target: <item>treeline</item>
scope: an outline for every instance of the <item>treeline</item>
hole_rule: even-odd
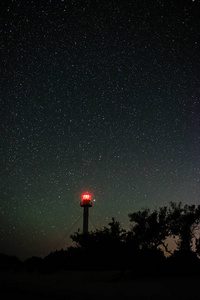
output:
[[[76,233],[70,237],[75,243],[75,247],[70,247],[66,250],[62,250],[51,253],[43,259],[37,258],[31,258],[24,262],[23,267],[29,271],[38,270],[45,273],[60,270],[94,270],[119,269],[123,270],[128,269],[132,269],[135,275],[140,276],[151,274],[158,275],[185,275],[183,274],[191,275],[200,274],[200,262],[199,258],[200,252],[200,240],[199,236],[200,214],[200,206],[176,204],[171,202],[169,207],[161,207],[152,211],[145,209],[129,214],[131,225],[129,232],[123,229],[120,223],[113,218],[111,222],[103,229],[90,232],[88,234]],[[176,246],[175,250],[170,249],[167,243],[170,239],[174,239]]]

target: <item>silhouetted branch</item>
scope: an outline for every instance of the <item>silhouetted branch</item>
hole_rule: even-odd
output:
[[[163,248],[164,246],[165,251],[171,255],[174,253],[172,251],[168,249],[168,244],[165,244],[163,241],[162,243]]]

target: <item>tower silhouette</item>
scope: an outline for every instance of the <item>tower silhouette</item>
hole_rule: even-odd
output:
[[[89,233],[88,232],[88,228],[89,212],[89,208],[92,206],[91,195],[90,193],[85,193],[83,194],[82,194],[80,206],[82,206],[84,208],[83,219],[83,234]]]

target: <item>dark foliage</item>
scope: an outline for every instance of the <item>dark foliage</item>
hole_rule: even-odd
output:
[[[19,270],[17,269],[20,269],[22,267],[22,263],[18,258],[14,256],[10,256],[2,254],[0,254],[0,271]]]
[[[87,267],[91,268],[100,269],[133,269],[138,275],[144,273],[149,273],[153,271],[153,263],[154,265],[154,270],[158,270],[159,266],[163,265],[166,259],[163,253],[160,249],[144,247],[145,248],[140,249],[139,245],[131,232],[127,232],[121,228],[120,224],[113,219],[109,224],[109,228],[105,227],[100,231],[98,230],[94,232],[86,234],[81,234],[77,233],[71,237],[77,244],[77,245],[85,255],[86,263]]]
[[[159,209],[159,211],[156,211],[156,210],[151,213],[149,209],[144,209],[143,211],[139,211],[132,214],[129,214],[130,220],[130,221],[134,223],[132,227],[132,233],[135,240],[137,244],[140,249],[158,249],[159,246],[164,245],[166,250],[167,246],[164,242],[169,233],[168,215],[167,211],[167,207],[164,207]]]
[[[135,240],[140,249],[148,248],[149,249],[156,249],[162,245],[167,253],[168,252],[171,254],[165,241],[167,237],[175,237],[178,239],[177,244],[178,250],[182,252],[191,252],[195,235],[195,231],[198,229],[200,221],[200,205],[196,207],[195,205],[187,205],[183,206],[181,202],[177,204],[172,202],[171,202],[169,208],[165,207],[162,207],[152,212],[148,209],[147,209],[129,214],[130,221],[134,223],[132,227],[132,233]],[[199,242],[196,238],[196,253],[200,252],[199,251]]]
[[[17,258],[0,255],[1,270],[8,270],[12,268],[22,267],[29,272],[38,271],[45,273],[53,272],[61,270],[98,270],[115,269],[120,270],[131,269],[136,276],[141,276],[152,275],[156,276],[167,275],[199,275],[200,265],[200,261],[198,257],[200,254],[200,239],[195,237],[195,232],[198,228],[200,220],[200,206],[176,204],[170,202],[170,208],[163,207],[152,212],[147,208],[129,215],[132,226],[130,231],[124,230],[119,223],[113,218],[108,227],[85,234],[76,233],[70,237],[77,245],[68,249],[53,252],[43,259],[34,257],[27,260],[22,264]],[[176,237],[177,243],[177,249],[172,253],[168,248],[165,240],[169,237]],[[167,259],[163,252],[168,252],[172,255]]]
[[[181,253],[190,252],[192,251],[193,240],[195,237],[195,230],[197,230],[199,226],[200,218],[200,205],[197,206],[193,205],[188,205],[182,206],[181,202],[177,204],[172,202],[171,201],[168,214],[169,216],[169,226],[171,234],[175,236],[178,236],[178,241],[177,243],[178,249]],[[197,246],[196,251],[198,250],[198,243],[197,241],[196,246]]]
[[[32,272],[36,270],[39,270],[41,266],[42,262],[42,258],[38,257],[30,257],[32,258],[28,258],[23,264],[24,269],[30,272]]]

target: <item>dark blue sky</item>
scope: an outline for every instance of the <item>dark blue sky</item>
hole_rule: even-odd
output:
[[[1,78],[1,129],[1,175],[0,179],[1,193],[1,235],[0,252],[16,255],[23,259],[35,255],[47,255],[83,213],[79,204],[82,191],[90,191],[96,201],[90,210],[92,222],[91,229],[105,227],[113,216],[122,223],[122,226],[128,229],[130,224],[128,214],[144,207],[153,208],[169,204],[169,201],[199,204],[200,188],[200,107],[199,103],[200,95],[199,23],[200,1],[139,1],[44,1],[3,1],[1,12],[1,39],[2,43],[1,56],[2,65]],[[59,247],[66,247],[70,240],[65,238]],[[73,229],[82,228],[81,220]]]

